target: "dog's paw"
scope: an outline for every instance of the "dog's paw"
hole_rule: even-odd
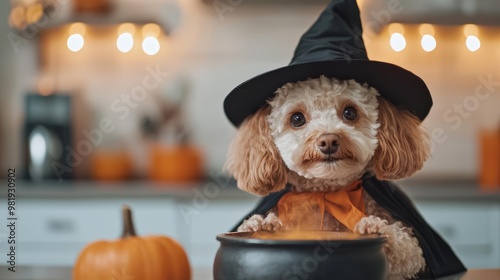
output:
[[[376,216],[371,216],[365,217],[360,220],[355,226],[355,227],[354,231],[361,234],[370,234],[379,233],[384,234],[388,225],[387,221]]]
[[[262,215],[254,215],[246,220],[238,227],[237,232],[253,232],[265,230],[266,231],[276,231],[280,229],[282,225],[281,221],[279,219],[276,215],[277,214],[270,212],[264,219]]]
[[[413,236],[410,228],[406,228],[400,221],[389,225],[387,221],[375,216],[370,216],[362,219],[355,227],[355,232],[362,234],[371,234],[376,233],[384,235],[387,240],[383,247],[388,261],[389,280],[393,280],[410,279],[416,276],[419,272],[425,268],[425,261],[422,250],[419,245],[418,240]]]

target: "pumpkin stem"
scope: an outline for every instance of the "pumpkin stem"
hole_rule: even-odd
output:
[[[123,205],[122,211],[123,217],[123,229],[122,238],[124,238],[136,236],[136,234],[133,223],[132,214],[131,208],[127,205]]]

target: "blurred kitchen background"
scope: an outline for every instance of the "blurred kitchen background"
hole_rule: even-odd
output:
[[[194,267],[209,272],[217,246],[215,235],[229,230],[255,203],[255,198],[238,190],[222,171],[227,147],[236,132],[223,114],[222,101],[229,91],[250,77],[288,64],[300,36],[313,22],[328,2],[324,0],[38,0],[0,1],[0,92],[0,177],[7,177],[7,168],[15,168],[18,181],[19,266],[70,267],[85,244],[97,239],[118,237],[120,230],[120,204],[129,203],[135,211],[137,229],[140,234],[167,233],[185,246]],[[358,1],[362,14],[365,42],[370,59],[395,63],[414,72],[427,82],[435,103],[424,124],[431,135],[432,157],[417,175],[401,183],[425,216],[450,243],[469,267],[500,267],[500,38],[500,3],[493,0],[365,0]],[[0,240],[7,235],[2,228]],[[7,209],[3,198],[0,207]]]

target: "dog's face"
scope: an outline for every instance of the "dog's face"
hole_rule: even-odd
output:
[[[269,102],[272,111],[267,118],[272,136],[282,158],[288,169],[306,178],[333,179],[346,184],[353,180],[353,176],[359,177],[373,157],[378,144],[377,131],[379,127],[378,118],[378,94],[374,89],[363,86],[353,81],[339,81],[323,77],[293,84],[288,84],[278,90],[274,99]]]
[[[427,133],[420,127],[420,121],[406,110],[397,108],[381,97],[376,90],[353,81],[341,81],[323,77],[287,84],[277,90],[275,96],[269,103],[243,122],[229,150],[226,168],[238,181],[238,187],[254,194],[263,195],[283,189],[290,179],[297,177],[303,182],[315,184],[335,184],[341,187],[359,178],[364,172],[372,172],[381,180],[401,179],[410,176],[421,168],[429,153]],[[312,186],[311,190],[319,189]]]

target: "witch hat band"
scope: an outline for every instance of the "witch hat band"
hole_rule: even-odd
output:
[[[317,78],[322,75],[343,80],[353,79],[360,83],[366,83],[370,86],[376,88],[383,97],[393,104],[406,109],[421,120],[425,119],[432,106],[432,99],[429,91],[423,80],[408,70],[393,64],[368,60],[362,36],[362,30],[358,7],[355,0],[332,0],[317,20],[301,38],[297,47],[290,65],[264,73],[244,82],[231,91],[224,100],[224,108],[226,115],[233,125],[239,126],[245,118],[251,115],[264,105],[274,94],[277,89],[290,82],[297,82],[306,80],[310,78]]]

